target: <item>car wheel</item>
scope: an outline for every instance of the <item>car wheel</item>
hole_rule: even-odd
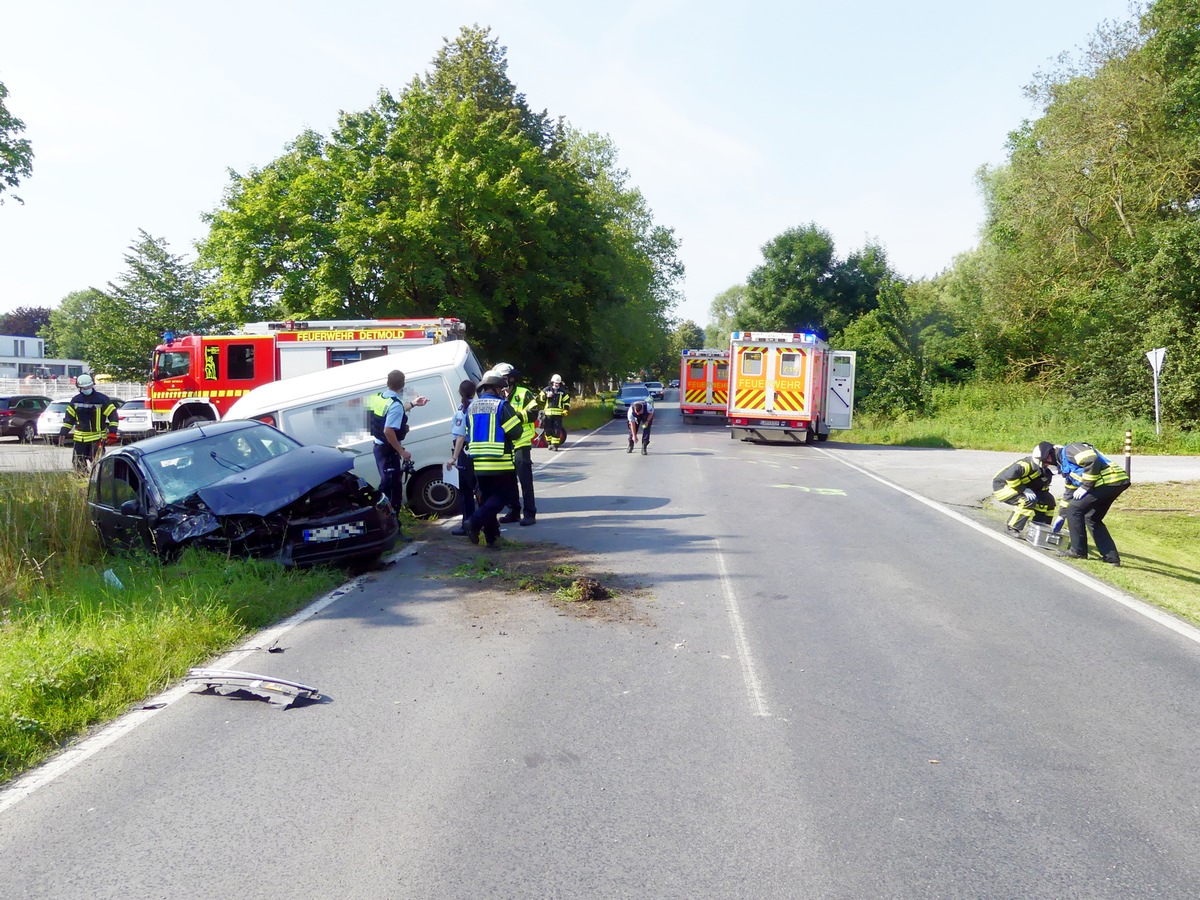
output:
[[[408,506],[417,516],[444,517],[458,513],[458,490],[444,481],[436,467],[430,467],[416,474],[409,482],[407,490],[407,498]]]
[[[21,441],[32,445],[35,441],[36,437],[36,426],[32,423],[28,423],[24,425],[21,434]]]

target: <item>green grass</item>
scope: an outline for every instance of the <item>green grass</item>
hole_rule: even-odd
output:
[[[1061,444],[1086,440],[1111,457],[1124,452],[1126,430],[1133,431],[1132,452],[1140,454],[1200,455],[1200,432],[1185,432],[1166,423],[1158,436],[1152,418],[1114,421],[1102,411],[1084,408],[1030,386],[1001,384],[975,384],[937,388],[934,392],[927,417],[893,416],[856,412],[852,430],[834,432],[833,440],[856,443],[1027,452],[1042,439]]]
[[[64,474],[0,474],[0,782],[40,762],[89,727],[119,715],[140,700],[179,679],[191,667],[225,651],[247,635],[278,620],[344,580],[344,574],[331,569],[287,570],[271,562],[226,559],[214,554],[188,552],[175,564],[165,565],[152,558],[105,557],[86,518],[83,480]],[[104,572],[110,568],[122,586],[117,588],[105,582]]]

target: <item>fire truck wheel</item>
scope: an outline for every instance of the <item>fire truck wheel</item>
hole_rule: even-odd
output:
[[[201,424],[205,424],[211,420],[198,416],[188,416],[181,420],[179,427],[181,429],[188,428],[194,425]]]
[[[418,516],[443,517],[455,514],[458,510],[458,494],[457,489],[443,481],[437,468],[429,468],[420,472],[410,480],[407,492],[408,507]]]

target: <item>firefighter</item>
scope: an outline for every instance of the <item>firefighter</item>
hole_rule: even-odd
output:
[[[405,401],[401,396],[406,381],[404,373],[393,369],[387,376],[387,388],[370,396],[367,401],[369,428],[374,444],[374,454],[380,477],[380,489],[398,513],[403,504],[402,479],[403,463],[411,461],[411,455],[401,444],[409,431],[408,412],[415,407],[424,406],[429,400],[421,395],[410,401]],[[412,537],[401,535],[402,540],[411,542]]]
[[[627,420],[629,431],[628,453],[632,453],[637,440],[639,427],[642,435],[641,446],[642,456],[647,454],[651,428],[654,417],[654,409],[651,401],[638,400],[631,404],[627,412]]]
[[[1049,489],[1056,470],[1055,464],[1039,462],[1037,455],[1047,452],[1039,445],[1030,456],[1019,459],[1003,470],[997,473],[993,480],[993,498],[998,501],[1016,507],[1006,524],[1007,532],[1016,537],[1021,537],[1023,530],[1030,520],[1038,524],[1051,524],[1051,515],[1055,509],[1055,500]],[[1047,444],[1051,452],[1054,446]]]
[[[513,460],[513,443],[523,432],[523,419],[500,393],[507,385],[506,378],[489,371],[481,380],[478,387],[479,394],[468,408],[467,430],[469,446],[481,502],[466,524],[467,538],[478,545],[480,532],[484,534],[488,547],[495,547],[501,529],[496,515],[516,501],[517,482]]]
[[[1035,450],[1043,460],[1049,459],[1058,466],[1067,484],[1063,499],[1066,507],[1064,514],[1070,533],[1070,547],[1059,552],[1059,557],[1085,559],[1088,555],[1087,534],[1089,530],[1103,561],[1115,566],[1121,566],[1120,555],[1103,519],[1118,496],[1131,486],[1130,478],[1123,468],[1110,462],[1089,443],[1077,442],[1062,446],[1041,442]]]
[[[498,363],[491,371],[505,378],[508,389],[506,398],[515,411],[522,417],[523,425],[522,435],[514,442],[514,465],[519,487],[519,495],[517,501],[499,521],[503,523],[519,522],[521,526],[530,526],[536,523],[536,507],[533,482],[532,449],[537,417],[538,400],[530,389],[517,384],[520,374],[516,368],[506,363]]]
[[[60,432],[64,444],[68,441],[73,441],[73,463],[77,472],[86,473],[91,465],[99,456],[106,440],[113,443],[117,440],[118,426],[116,406],[110,398],[96,389],[93,377],[84,373],[75,380],[79,391],[68,404]]]
[[[542,390],[539,397],[543,411],[544,423],[544,433],[550,450],[557,451],[558,445],[564,441],[566,435],[562,420],[570,413],[570,398],[564,388],[561,376],[555,373],[551,378],[549,386]]]

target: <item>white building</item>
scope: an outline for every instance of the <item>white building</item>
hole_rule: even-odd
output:
[[[81,360],[48,358],[44,356],[45,343],[42,338],[18,336],[0,335],[0,378],[21,379],[31,376],[41,379],[55,379],[70,380],[91,369]]]

